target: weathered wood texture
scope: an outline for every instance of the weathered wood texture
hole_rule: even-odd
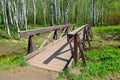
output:
[[[54,26],[51,27],[43,28],[31,30],[23,31],[18,32],[21,39],[22,38],[23,38],[27,36],[35,35],[40,34],[44,32],[50,32],[54,31],[65,28],[70,27],[75,25],[73,24],[68,24],[64,25]]]
[[[50,70],[56,71],[60,72],[67,68],[68,65],[72,58],[71,59],[71,54],[69,44],[68,44],[66,36],[62,38],[57,40],[54,42],[48,45],[43,48],[36,51],[34,52],[39,54],[37,54],[37,55],[31,58],[28,57],[30,56],[26,56],[25,58],[29,64],[35,66],[43,68]]]
[[[74,24],[65,24],[67,25],[62,25],[54,26],[45,28],[30,30],[18,32],[21,39],[22,38],[23,38],[27,36],[29,37],[28,42],[28,53],[30,53],[34,51],[35,50],[34,39],[34,35],[38,35],[44,38],[45,38],[45,39],[41,45],[40,44],[40,48],[43,48],[46,44],[48,41],[53,42],[53,41],[63,37],[64,36],[69,32],[73,30],[74,28]],[[51,32],[49,36],[47,36],[47,37],[42,34],[43,33],[45,32]],[[53,38],[52,36],[53,34]]]
[[[36,34],[42,35],[46,40],[43,43],[39,49],[26,56],[25,59],[28,63],[34,66],[40,67],[51,70],[57,71],[61,71],[65,69],[68,65],[73,57],[75,63],[75,65],[78,61],[80,57],[85,65],[86,63],[84,52],[85,49],[88,48],[90,49],[91,45],[90,46],[90,42],[92,39],[92,32],[91,28],[89,24],[86,25],[85,25],[73,31],[71,30],[74,30],[68,27],[64,27],[60,29],[57,28],[56,30],[52,31],[51,32],[49,36],[47,37],[46,37],[42,34],[41,33],[41,32]],[[31,35],[29,35],[28,49],[33,50],[34,50],[33,45],[34,44],[33,33],[30,32]],[[48,45],[43,47],[43,46],[47,40],[49,40],[53,43],[48,44]],[[52,38],[54,39],[50,39],[51,35],[53,35]],[[63,36],[65,35],[67,34],[67,36]],[[33,30],[32,32],[34,32]],[[59,34],[60,33],[62,34]]]
[[[75,63],[77,63],[79,59],[78,60],[79,55],[81,59],[82,58],[83,63],[86,64],[85,55],[84,57],[84,52],[85,48],[89,48],[90,50],[91,47],[90,40],[92,40],[92,32],[91,27],[89,24],[85,25],[69,33],[68,34],[68,40],[67,38],[68,42],[72,39],[74,42],[74,49],[72,53],[74,60]],[[86,46],[86,40],[88,44]]]

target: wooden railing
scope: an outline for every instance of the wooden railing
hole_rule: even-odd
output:
[[[82,58],[83,63],[86,64],[85,56],[84,55],[84,51],[86,48],[90,49],[91,47],[90,41],[92,40],[92,32],[91,27],[88,23],[87,25],[85,25],[69,33],[68,34],[68,41],[70,45],[71,49],[71,52],[74,59],[75,64],[78,62],[79,58]]]
[[[28,36],[29,37],[28,40],[28,53],[33,52],[35,50],[34,39],[34,35],[37,35],[45,39],[42,44],[41,44],[39,49],[43,48],[46,44],[47,42],[48,41],[53,42],[53,41],[63,37],[64,36],[68,34],[68,32],[71,32],[74,28],[74,24],[65,24],[67,25],[62,25],[50,27],[38,29],[31,30],[18,32],[20,36],[20,38],[23,38]],[[47,37],[42,33],[46,33],[45,32],[49,33],[50,32],[49,36],[48,34]]]

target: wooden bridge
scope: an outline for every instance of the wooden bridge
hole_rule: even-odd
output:
[[[86,62],[84,54],[84,50],[87,48],[91,49],[89,48],[91,47],[90,43],[90,40],[92,40],[92,33],[91,28],[89,24],[87,24],[75,30],[74,29],[74,24],[68,24],[64,25],[61,25],[52,27],[44,28],[41,29],[31,30],[19,32],[21,38],[28,36],[29,36],[28,43],[28,53],[30,53],[25,58],[26,61],[31,65],[47,69],[55,71],[62,71],[67,68],[73,57],[75,63],[77,63],[80,58],[81,58],[84,64],[86,64]],[[45,38],[45,39],[41,45],[39,49],[35,50],[34,39],[34,35],[37,35],[42,37]],[[42,34],[50,33],[50,34],[46,36]],[[49,44],[47,43],[49,40]]]

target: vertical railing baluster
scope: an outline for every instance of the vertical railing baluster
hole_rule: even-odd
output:
[[[57,40],[58,38],[57,28],[54,33],[53,39]]]
[[[79,40],[78,44],[80,56],[81,59],[82,57],[83,64],[86,64],[86,60],[84,55],[84,51],[82,45],[80,37],[78,35],[78,40]]]
[[[30,37],[29,35],[28,44],[28,53],[33,52],[35,50],[34,41],[34,36],[32,34]]]
[[[88,28],[87,26],[86,33],[86,41],[87,39],[89,50],[91,47],[90,41],[89,37]]]
[[[78,53],[78,37],[77,39],[78,34],[75,34],[74,37],[74,59],[75,65],[78,61],[78,55],[77,57]]]

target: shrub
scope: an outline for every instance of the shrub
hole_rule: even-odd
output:
[[[117,12],[113,12],[111,13],[110,13],[108,22],[106,22],[110,25],[119,25],[120,23],[120,14]]]

